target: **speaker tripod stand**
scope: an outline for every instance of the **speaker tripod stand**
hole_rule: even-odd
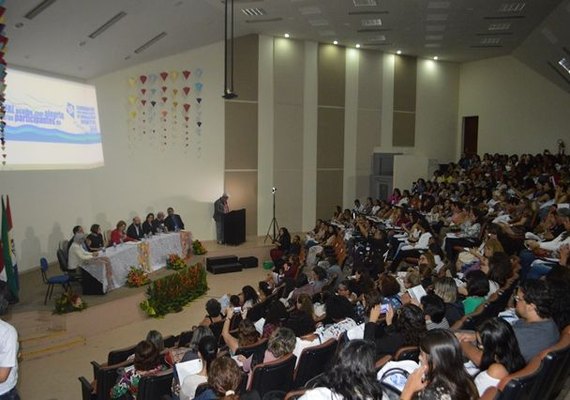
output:
[[[273,204],[273,216],[268,228],[267,233],[264,240],[264,244],[266,242],[269,237],[273,242],[275,241],[277,237],[277,233],[279,229],[279,225],[277,220],[275,216],[276,204],[276,193],[277,189],[274,187],[272,188]],[[270,235],[270,232],[272,232],[272,235]]]

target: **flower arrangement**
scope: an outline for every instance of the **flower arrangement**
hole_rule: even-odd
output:
[[[81,311],[87,308],[87,303],[82,300],[79,295],[75,293],[70,289],[63,293],[60,298],[56,300],[55,305],[54,314],[63,314],[77,311]]]
[[[129,287],[139,287],[151,283],[147,273],[141,268],[137,267],[131,266],[128,273],[127,278],[126,285]]]
[[[202,243],[198,240],[194,240],[192,243],[192,249],[194,254],[197,255],[202,255],[207,253],[207,250]]]
[[[156,318],[162,317],[168,313],[181,311],[184,306],[193,300],[204,294],[208,290],[206,278],[206,272],[202,265],[200,263],[185,268],[175,273],[152,282],[146,291],[147,299],[140,303],[140,307],[148,316]]]
[[[177,271],[182,269],[186,267],[187,266],[185,262],[181,257],[176,254],[170,254],[167,258],[166,266],[168,270],[169,269]]]

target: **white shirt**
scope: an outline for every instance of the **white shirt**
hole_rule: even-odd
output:
[[[556,252],[554,251],[559,251],[560,247],[565,244],[570,244],[570,235],[569,235],[565,232],[563,232],[554,239],[550,241],[540,242],[539,243],[539,247],[542,249],[549,251]],[[568,236],[563,240],[564,235]]]
[[[83,265],[86,261],[90,260],[94,257],[93,254],[85,250],[81,245],[77,243],[73,243],[69,249],[68,260],[68,267],[70,270],[74,270],[79,267]]]
[[[0,395],[7,393],[16,386],[18,377],[18,364],[17,360],[18,348],[18,335],[16,329],[11,325],[1,320],[0,321],[0,367],[5,368],[11,368],[10,372],[6,381],[0,384]]]
[[[190,400],[194,399],[196,390],[199,385],[207,382],[207,377],[197,374],[193,374],[195,375],[190,375],[185,378],[180,388],[180,400]]]
[[[493,378],[488,374],[486,370],[481,372],[475,377],[474,381],[478,391],[479,395],[482,396],[486,389],[490,387],[497,387],[500,381],[500,379]]]
[[[303,396],[298,399],[300,400],[344,400],[344,397],[341,395],[336,393],[325,387],[318,387],[305,392]],[[382,400],[386,400],[388,399],[387,395],[383,392]],[[369,399],[372,400],[380,400],[378,399]]]
[[[308,340],[304,340],[298,337],[296,339],[296,344],[293,353],[297,358],[296,362],[296,366],[298,365],[302,351],[307,348],[313,347],[321,344],[321,339],[317,336],[314,340],[310,341]]]

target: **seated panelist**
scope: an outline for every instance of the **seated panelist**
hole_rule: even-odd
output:
[[[125,221],[121,220],[116,224],[116,229],[112,230],[111,233],[110,243],[109,244],[110,246],[120,244],[124,242],[131,241],[135,240],[133,239],[128,237],[125,231],[127,226]]]
[[[167,210],[168,215],[165,219],[165,224],[168,229],[168,231],[173,232],[177,231],[185,229],[184,228],[184,224],[180,216],[180,215],[174,213],[174,209],[170,206]]]
[[[127,237],[128,237],[134,240],[139,240],[143,238],[144,236],[144,230],[139,216],[135,216],[132,223],[127,229]]]
[[[142,223],[143,233],[147,235],[154,234],[156,233],[154,225],[155,218],[153,213],[149,213],[146,217],[145,222]]]

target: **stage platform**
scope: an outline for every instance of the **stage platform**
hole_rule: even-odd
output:
[[[56,287],[52,298],[44,306],[44,298],[47,288],[43,282],[39,268],[20,274],[20,302],[10,307],[9,313],[2,318],[18,329],[24,360],[43,356],[85,344],[91,336],[98,335],[117,328],[148,319],[138,306],[145,298],[146,286],[139,288],[122,287],[104,295],[96,296],[80,295],[88,305],[87,310],[61,315],[53,315],[54,301],[62,292],[61,287]],[[202,241],[208,251],[207,255],[193,256],[188,260],[190,264],[202,263],[205,267],[205,257],[235,255],[239,257],[254,256],[259,259],[258,271],[229,273],[232,277],[229,281],[244,281],[244,284],[255,284],[255,278],[265,276],[261,266],[264,260],[269,260],[269,252],[272,246],[269,240],[264,244],[264,237],[248,237],[246,242],[238,246],[219,245],[214,241]],[[225,293],[221,286],[227,286],[228,279],[208,273],[209,292],[204,297],[217,297]],[[174,272],[163,268],[149,275],[152,281]],[[51,263],[47,276],[61,274],[58,263]],[[236,279],[235,275],[246,274],[247,279]],[[74,290],[81,295],[81,288],[74,283]],[[249,281],[249,276],[255,277],[253,281]]]

